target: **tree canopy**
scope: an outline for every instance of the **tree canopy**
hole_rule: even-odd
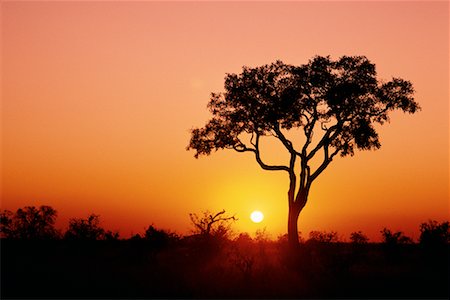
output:
[[[326,162],[330,160],[338,153],[342,156],[353,155],[355,148],[361,150],[378,149],[381,145],[374,124],[389,121],[388,112],[399,109],[409,113],[415,112],[420,108],[413,98],[413,88],[410,82],[396,77],[385,83],[377,81],[375,66],[364,56],[345,56],[334,62],[330,57],[316,56],[305,65],[297,66],[285,64],[281,61],[255,68],[243,67],[242,74],[227,74],[225,80],[225,93],[212,93],[208,107],[214,117],[202,128],[193,129],[188,149],[196,150],[195,156],[208,155],[214,150],[223,149],[233,149],[240,152],[247,151],[254,152],[259,163],[264,169],[289,171],[289,166],[268,166],[261,162],[259,151],[259,136],[272,135],[280,139],[289,151],[307,160],[311,159],[320,148],[324,148],[327,152]],[[307,140],[301,149],[294,148],[293,144],[284,136],[282,129],[298,128],[302,127]],[[325,133],[315,148],[308,152],[308,147],[312,141],[314,128],[319,128]],[[252,135],[251,145],[245,145],[240,136],[246,133]]]
[[[60,234],[55,227],[55,221],[58,213],[50,206],[43,205],[38,208],[31,206],[27,206],[23,208],[20,208],[14,213],[8,210],[0,211],[0,236],[8,238],[21,239],[50,239],[57,238]]]

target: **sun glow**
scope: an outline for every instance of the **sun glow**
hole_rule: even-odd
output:
[[[255,223],[261,223],[264,218],[264,216],[262,212],[258,211],[253,211],[250,216],[251,220]]]

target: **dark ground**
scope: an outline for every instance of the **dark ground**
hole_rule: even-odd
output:
[[[1,298],[210,298],[405,298],[409,299],[422,298],[449,298],[449,247],[427,248],[417,244],[388,246],[381,244],[356,245],[344,243],[305,243],[293,254],[283,242],[255,242],[241,243],[226,241],[183,240],[167,245],[156,245],[144,240],[119,240],[86,242],[61,240],[45,241],[1,240]]]

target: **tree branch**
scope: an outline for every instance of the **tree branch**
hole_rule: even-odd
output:
[[[312,115],[312,121],[308,120],[307,124],[304,127],[304,131],[306,139],[306,141],[303,147],[302,146],[302,151],[301,156],[302,154],[302,159],[306,159],[306,155],[308,146],[311,144],[314,131],[315,124],[318,118],[316,109],[314,106],[314,112]]]
[[[339,153],[340,149],[335,149],[330,156],[329,151],[328,144],[325,144],[324,149],[324,159],[321,165],[310,175],[308,179],[307,186],[310,186],[313,181],[322,173],[333,159],[335,155],[337,155]]]
[[[237,138],[238,143],[232,146],[232,148],[236,151],[241,153],[246,152],[253,152],[255,155],[256,160],[261,167],[261,168],[265,170],[278,171],[285,171],[290,172],[290,167],[277,165],[268,165],[262,161],[259,148],[259,143],[260,135],[257,133],[254,134],[255,138],[255,142],[252,142],[255,148],[251,148],[247,147],[244,143]],[[291,158],[291,164],[292,162],[292,156]],[[253,138],[253,133],[252,135],[252,140]]]
[[[330,127],[326,132],[322,138],[313,150],[308,154],[306,158],[308,161],[312,158],[313,158],[317,151],[319,150],[327,144],[328,144],[329,141],[334,139],[340,132],[340,130],[338,130],[340,125],[340,122],[338,122],[338,123]],[[333,135],[330,134],[334,131]]]
[[[287,139],[283,133],[282,133],[278,122],[273,128],[276,134],[276,136],[283,144],[290,153],[294,155],[300,155],[300,153],[295,150],[291,141]]]
[[[290,172],[290,168],[286,166],[282,166],[276,165],[274,166],[265,164],[261,159],[260,155],[259,146],[259,140],[260,136],[257,132],[256,135],[255,147],[254,151],[256,160],[261,167],[262,168],[265,170],[278,171],[282,170],[285,171]]]

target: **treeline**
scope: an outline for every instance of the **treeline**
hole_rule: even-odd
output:
[[[51,239],[84,240],[117,240],[121,239],[119,232],[101,228],[100,215],[92,214],[85,218],[71,218],[67,229],[63,232],[55,227],[57,211],[51,207],[43,205],[39,207],[31,206],[20,208],[15,212],[3,209],[0,213],[0,237],[6,239],[46,240]],[[227,216],[224,210],[216,213],[204,212],[200,215],[190,213],[190,218],[193,228],[192,235],[186,236],[181,236],[173,232],[157,228],[153,224],[148,226],[143,234],[135,234],[129,240],[138,240],[143,239],[152,241],[156,244],[164,245],[181,239],[204,238],[219,240],[231,240],[231,224],[238,219],[233,216]],[[417,243],[429,245],[444,245],[450,243],[450,222],[440,222],[430,220],[419,225],[420,235]],[[300,243],[337,243],[342,242],[337,232],[333,231],[311,231],[307,239],[300,238]],[[393,231],[387,228],[380,230],[382,243],[388,245],[411,244],[415,241],[400,231]],[[233,240],[244,242],[259,241],[271,241],[265,230],[258,230],[254,239],[247,233],[241,233]],[[361,230],[350,233],[350,244],[369,244],[369,239]],[[287,241],[287,235],[280,235],[276,241],[283,243]]]
[[[99,215],[90,215],[86,218],[72,218],[64,232],[55,228],[57,212],[49,206],[33,207],[22,207],[15,212],[0,211],[1,257],[1,281],[0,298],[140,298],[193,298],[197,299],[236,298],[312,299],[331,298],[437,298],[448,299],[448,284],[449,222],[429,221],[420,225],[420,239],[415,242],[401,232],[386,229],[381,230],[382,243],[372,243],[362,231],[351,233],[350,242],[342,242],[336,232],[312,231],[307,238],[301,240],[301,247],[294,249],[290,248],[286,234],[273,241],[265,230],[260,230],[252,237],[247,233],[233,234],[231,228],[236,218],[223,212],[191,214],[192,234],[183,236],[150,225],[141,233],[125,239],[120,237],[118,233],[103,229]]]

